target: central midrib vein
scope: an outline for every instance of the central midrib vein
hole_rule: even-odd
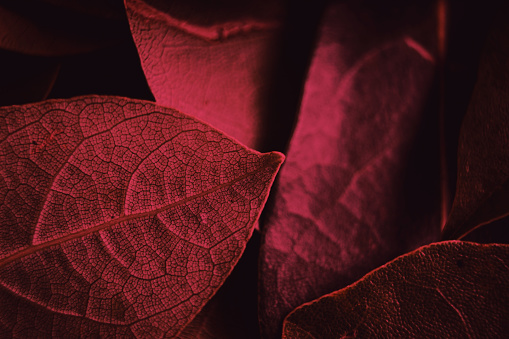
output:
[[[82,230],[39,244],[31,246],[8,256],[0,260],[0,268],[16,260],[45,249],[57,245],[97,232],[108,229],[114,225],[131,220],[156,215],[162,212],[181,205],[191,200],[199,198],[240,181],[258,172],[270,164],[266,164],[266,165],[245,174],[228,182],[219,185],[200,193],[191,196],[151,211],[150,211],[127,215],[123,215],[104,223]]]

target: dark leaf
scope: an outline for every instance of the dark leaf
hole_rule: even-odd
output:
[[[352,285],[297,308],[285,320],[283,338],[293,339],[304,338],[375,338],[388,337],[411,338],[503,338],[509,331],[509,310],[507,306],[509,302],[509,245],[482,245],[465,242],[451,241],[427,246],[400,257],[370,273]]]
[[[509,69],[509,25],[506,21],[508,10],[504,10],[500,14],[499,20],[495,22],[481,58],[477,82],[461,129],[458,152],[458,174],[455,199],[447,222],[443,230],[443,238],[448,239],[459,239],[474,229],[482,225],[505,216],[509,214]]]

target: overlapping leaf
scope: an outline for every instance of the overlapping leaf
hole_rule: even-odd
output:
[[[485,224],[509,214],[509,65],[507,61],[509,57],[509,26],[506,19],[506,15],[509,11],[507,7],[500,15],[487,41],[480,65],[478,79],[468,110],[463,122],[460,136],[458,152],[458,174],[456,195],[448,221],[444,228],[443,233],[446,239],[460,238],[479,226]]]
[[[283,318],[296,307],[354,281],[370,270],[407,251],[437,239],[439,231],[438,152],[433,146],[436,133],[419,134],[419,129],[430,120],[435,124],[436,111],[425,111],[424,107],[434,70],[433,58],[426,48],[412,36],[427,26],[421,17],[411,25],[388,23],[391,19],[378,12],[379,8],[368,8],[348,2],[329,7],[325,16],[307,80],[299,118],[274,197],[274,206],[268,218],[261,254],[260,317],[263,334],[270,338],[279,337]]]
[[[188,116],[146,102],[117,98],[86,97],[0,109],[0,234],[0,337],[160,337],[180,334],[179,338],[218,338],[257,337],[253,303],[257,296],[243,282],[255,278],[246,274],[208,301],[238,260],[266,198],[280,159],[278,154],[258,154],[238,145],[235,141]],[[290,158],[264,232],[260,279],[260,320],[264,337],[279,337],[284,316],[300,304],[343,287],[396,256],[437,239],[439,210],[437,112],[432,99],[424,108],[434,68],[435,25],[430,1],[346,1],[330,6],[322,26],[305,88],[299,120],[290,147]],[[0,100],[7,104],[40,100],[49,94],[61,62],[63,66],[50,97],[68,97],[90,93],[114,94],[151,99],[132,44],[125,9],[147,80],[158,102],[199,117],[251,147],[268,150],[275,140],[279,148],[288,141],[309,47],[324,0],[298,6],[291,2],[222,0],[218,2],[149,0],[22,0],[0,4],[0,47],[5,55]],[[286,337],[392,336],[499,336],[506,331],[507,248],[450,242],[423,248],[378,269],[353,285],[298,309],[286,320]],[[464,71],[476,64],[476,52],[493,11],[503,19],[494,26],[479,73],[479,79],[462,131],[459,153],[458,189],[450,220],[443,231],[446,238],[455,238],[508,213],[508,130],[506,81],[509,32],[497,0],[475,5],[439,1],[445,68],[445,137],[441,147],[449,161],[455,161],[455,126],[471,89]],[[503,221],[468,236],[475,241],[505,241]],[[278,39],[283,11],[306,11],[286,18],[284,41]],[[29,67],[15,68],[24,61],[9,51],[55,57],[26,57]],[[97,51],[73,57],[68,54]],[[458,16],[469,25],[458,25]]]
[[[508,316],[509,290],[507,283],[509,279],[509,245],[482,245],[464,242],[444,242],[424,247],[401,257],[370,273],[354,284],[296,309],[285,320],[283,338],[293,339],[304,338],[361,338],[390,337],[413,338],[502,338],[509,332]]]
[[[229,277],[214,296],[178,336],[179,339],[260,339],[259,326],[257,315],[257,265],[260,237],[259,232],[254,232],[252,237],[248,243],[242,257],[236,265]]]
[[[0,334],[17,337],[84,337],[93,336],[150,337],[175,336],[213,295],[239,259],[267,197],[269,189],[283,157],[280,153],[261,154],[247,149],[205,124],[171,109],[160,107],[148,102],[112,97],[90,97],[67,100],[54,100],[32,105],[7,107],[0,110],[0,298]]]
[[[170,3],[160,1],[126,0],[127,12],[133,35],[148,82],[156,99],[159,104],[170,106],[200,118],[249,146],[255,148],[259,145],[265,128],[263,110],[268,87],[267,77],[271,66],[271,53],[276,43],[279,9],[269,1],[264,1],[262,6],[241,8],[240,14],[228,7],[224,11],[201,6],[187,8],[184,2]]]

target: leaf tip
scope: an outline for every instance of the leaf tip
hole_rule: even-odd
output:
[[[281,165],[284,162],[286,158],[284,154],[280,152],[276,151],[274,151],[269,153],[268,154],[269,160],[272,164],[273,163]]]
[[[264,154],[265,160],[267,166],[272,168],[276,171],[273,173],[277,173],[284,162],[285,160],[285,155],[279,152],[275,151]]]

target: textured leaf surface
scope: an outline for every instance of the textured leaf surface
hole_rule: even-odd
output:
[[[260,15],[253,17],[252,12],[223,17],[233,11],[228,8],[221,12],[208,9],[187,9],[160,1],[126,0],[126,6],[133,37],[138,49],[145,74],[158,104],[170,106],[200,118],[249,146],[254,148],[258,146],[263,133],[264,126],[262,112],[264,97],[268,88],[267,77],[270,66],[271,49],[276,41],[277,10],[269,6],[257,8]]]
[[[456,195],[448,220],[443,231],[444,239],[459,239],[477,227],[509,214],[509,79],[509,26],[506,19],[509,12],[506,8],[492,30],[488,38],[480,64],[478,78],[467,113],[464,119],[460,135],[458,153],[458,171]]]
[[[254,232],[241,258],[228,278],[211,300],[205,306],[195,318],[182,331],[177,338],[181,339],[260,339],[259,324],[257,314],[257,280],[258,271],[257,267],[260,239],[260,232]]]
[[[274,197],[274,206],[269,213],[261,254],[260,317],[263,334],[270,338],[280,337],[283,318],[295,307],[351,283],[373,269],[401,254],[437,239],[440,231],[438,219],[438,151],[432,146],[435,133],[428,133],[419,141],[425,144],[422,149],[414,147],[420,125],[425,125],[427,116],[434,117],[423,109],[434,70],[433,58],[422,45],[410,36],[400,34],[396,29],[412,32],[408,27],[390,27],[386,18],[377,17],[379,8],[372,8],[372,13],[349,2],[329,7],[324,19],[317,47],[307,79],[298,122],[288,150],[288,158],[282,170]]]
[[[507,320],[509,316],[509,245],[481,245],[464,242],[444,242],[424,247],[401,257],[370,273],[354,284],[296,309],[285,320],[283,338],[364,338],[387,337],[412,338],[502,338],[509,332],[509,324]]]
[[[208,126],[176,111],[147,102],[113,97],[92,97],[64,100],[54,100],[34,105],[8,107],[0,110],[0,302],[0,334],[17,337],[63,337],[92,336],[151,337],[174,336],[186,325],[223,282],[241,255],[267,197],[268,191],[283,157],[278,153],[262,154],[249,150]]]

